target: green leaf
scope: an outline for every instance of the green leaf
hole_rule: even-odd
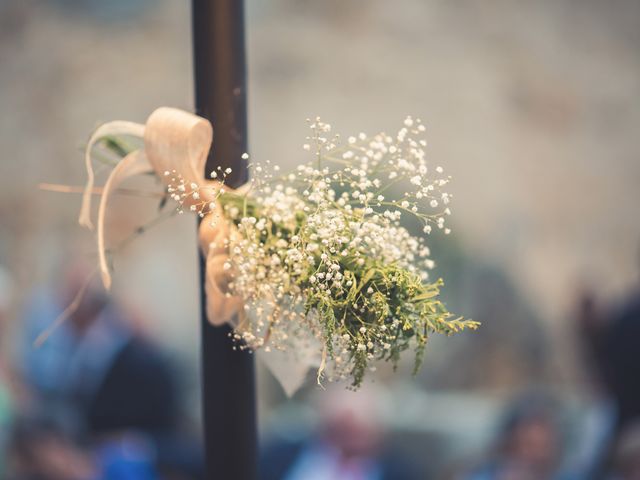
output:
[[[376,272],[376,269],[370,269],[362,276],[360,286],[358,290],[359,291],[372,279]]]
[[[439,294],[438,290],[434,290],[432,291],[428,291],[414,297],[413,296],[413,300],[417,302],[420,301],[427,300],[435,297]]]

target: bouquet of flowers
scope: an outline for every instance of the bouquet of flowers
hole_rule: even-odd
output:
[[[310,133],[303,148],[311,158],[291,173],[283,173],[272,162],[251,162],[253,179],[237,191],[224,184],[230,169],[217,168],[206,183],[186,177],[179,169],[167,168],[161,172],[168,197],[177,202],[179,212],[191,211],[202,217],[203,228],[224,230],[203,249],[225,253],[216,273],[217,285],[227,299],[240,299],[234,318],[234,336],[238,348],[277,350],[295,355],[302,345],[316,349],[318,360],[318,380],[348,380],[353,388],[360,387],[367,371],[375,369],[374,363],[381,360],[397,364],[403,351],[414,349],[416,372],[422,362],[427,341],[435,333],[447,335],[478,327],[478,322],[452,316],[439,298],[442,281],[429,277],[434,264],[425,238],[436,228],[447,235],[451,196],[443,190],[450,180],[441,167],[429,167],[425,152],[424,126],[420,120],[408,116],[395,136],[382,133],[371,136],[361,133],[344,141],[331,133],[331,126],[318,118],[309,121]],[[132,153],[117,135],[103,135],[105,146],[123,158]],[[421,227],[423,235],[413,235],[407,227],[412,223]]]

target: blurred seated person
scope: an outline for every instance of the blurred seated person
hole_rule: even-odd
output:
[[[607,476],[607,480],[640,480],[640,421],[628,426],[622,431],[613,456],[613,465],[612,472]]]
[[[319,431],[314,435],[300,442],[279,441],[267,446],[262,453],[260,464],[260,480],[405,480],[424,479],[413,471],[411,464],[382,449],[383,433],[375,406],[377,399],[371,389],[364,388],[357,392],[347,391],[344,386],[338,385],[321,394],[319,407],[320,417]]]
[[[469,474],[461,476],[466,480],[554,480],[572,478],[559,472],[559,466],[562,451],[561,436],[551,402],[538,395],[527,395],[514,402],[505,415],[493,452],[487,462]]]
[[[8,453],[9,467],[6,478],[13,480],[87,480],[96,478],[96,473],[90,455],[75,447],[72,442],[43,423],[23,418],[16,421],[11,433],[11,440]]]
[[[121,438],[116,442],[110,442],[96,451],[80,447],[45,421],[31,418],[22,418],[17,421],[12,433],[12,439],[9,450],[10,468],[6,478],[10,480],[159,480],[160,477],[153,463],[153,457],[144,441],[137,443],[135,438]]]
[[[201,448],[196,443],[182,436],[178,429],[180,419],[179,396],[170,365],[158,346],[143,336],[123,311],[114,304],[100,286],[95,282],[90,284],[66,322],[52,333],[41,349],[26,345],[25,352],[27,369],[25,374],[38,397],[40,407],[35,415],[46,420],[56,427],[57,431],[84,444],[89,443],[107,454],[109,445],[116,452],[119,445],[135,437],[140,452],[147,451],[158,457],[154,461],[163,464],[166,458],[180,471],[190,471],[190,478],[197,478],[202,470]],[[75,264],[65,275],[59,296],[62,307],[36,310],[47,317],[48,324],[52,322],[51,311],[62,311],[83,287],[92,270],[81,264]],[[42,330],[34,328],[33,324],[42,326],[42,317],[35,316],[31,326],[26,325],[30,344]]]
[[[95,280],[88,288],[62,328],[54,330],[41,348],[27,345],[25,349],[26,364],[32,367],[25,375],[48,408],[50,400],[61,409],[52,413],[58,418],[69,423],[60,426],[74,434],[96,436],[131,429],[151,433],[158,433],[172,429],[175,425],[178,415],[177,394],[170,369],[159,348],[140,334],[131,323],[130,319],[114,304]],[[90,276],[92,270],[81,262],[70,267],[61,283],[60,301],[50,307],[50,311],[61,311],[70,304]],[[42,332],[42,319],[37,329],[32,327],[28,334],[30,344],[35,340],[34,336]],[[43,376],[52,375],[45,389]],[[56,349],[55,355],[46,351],[48,347]],[[51,312],[45,320],[52,323]],[[50,363],[57,363],[55,370]],[[46,358],[39,359],[44,353]]]

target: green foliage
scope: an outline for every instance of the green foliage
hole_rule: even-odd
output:
[[[334,360],[334,352],[346,341],[350,357],[352,387],[356,388],[361,385],[372,360],[382,360],[390,362],[396,367],[403,352],[413,347],[415,351],[414,373],[418,372],[423,362],[426,344],[431,334],[453,335],[466,329],[473,330],[478,328],[480,322],[454,317],[438,298],[443,281],[423,282],[419,275],[392,263],[386,264],[377,258],[367,258],[363,264],[358,263],[354,253],[339,259],[341,270],[345,272],[345,281],[352,281],[349,288],[339,292],[315,289],[309,278],[318,273],[319,256],[309,264],[309,268],[293,279],[302,292],[304,299],[304,313],[307,317],[314,315],[321,326],[327,354]],[[306,215],[300,214],[294,231],[275,221],[260,239],[260,243],[270,253],[280,255],[280,249],[277,245],[278,240],[291,238],[295,234],[303,236],[311,233],[307,230]],[[260,207],[253,198],[226,193],[219,198],[227,213],[234,208],[243,210],[247,215],[261,217]]]

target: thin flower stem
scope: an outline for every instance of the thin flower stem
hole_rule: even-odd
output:
[[[62,326],[78,309],[89,287],[99,270],[98,266],[95,266],[85,280],[69,305],[57,316],[55,320],[40,333],[33,343],[34,348],[40,348],[60,326]],[[110,250],[110,253],[114,253],[124,248],[137,237],[175,214],[176,210],[172,210],[170,216],[165,213],[155,218],[151,221],[139,227],[114,248]]]

